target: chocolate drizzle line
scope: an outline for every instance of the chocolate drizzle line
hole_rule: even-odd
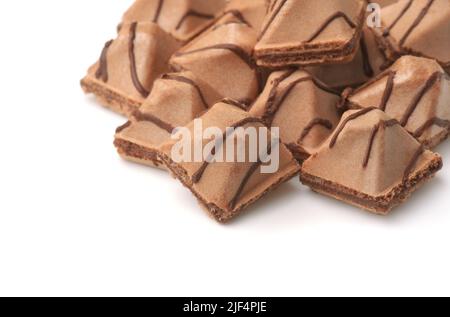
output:
[[[200,87],[191,79],[183,76],[172,74],[164,74],[161,79],[170,80],[171,80],[183,83],[190,85],[195,88],[205,108],[208,108],[208,104],[202,92]]]
[[[247,172],[239,186],[238,189],[236,193],[232,199],[229,204],[229,209],[233,210],[236,206],[238,201],[242,194],[246,186],[253,175],[261,166],[262,165],[264,160],[263,160],[259,157],[258,156],[258,161],[253,164]],[[268,148],[267,149],[268,156],[271,155],[273,148],[273,144],[269,144]],[[274,142],[275,145],[279,145],[279,139]]]
[[[414,137],[417,138],[421,137],[425,132],[427,130],[433,126],[437,126],[443,128],[449,129],[450,127],[450,121],[436,117],[434,117],[425,122],[421,127],[416,130],[413,134]]]
[[[130,65],[131,75],[132,81],[135,87],[142,97],[146,98],[149,94],[149,91],[143,86],[138,77],[136,65],[135,55],[134,48],[135,50],[135,45],[134,43],[136,36],[137,23],[135,22],[131,24],[130,29],[130,35],[128,51],[129,55]]]
[[[242,127],[248,124],[255,123],[260,123],[265,126],[264,122],[260,119],[252,117],[248,117],[239,121],[230,127],[232,128],[227,130],[223,135],[222,139],[219,140],[209,154],[208,159],[204,161],[200,168],[193,174],[192,179],[192,183],[198,183],[201,179],[203,175],[207,168],[213,160],[216,153],[217,149],[221,147],[226,141],[234,132],[235,129]]]
[[[425,149],[423,145],[422,144],[414,154],[411,160],[407,166],[405,170],[403,180],[404,182],[407,181],[407,180],[409,176],[412,172],[414,167],[421,156],[425,151]]]
[[[321,118],[316,118],[312,120],[311,121],[304,129],[297,143],[300,143],[304,141],[304,140],[310,133],[315,126],[322,126],[327,129],[332,131],[333,125],[329,120]]]
[[[341,18],[343,18],[349,26],[354,29],[358,26],[343,12],[339,11],[329,17],[319,28],[306,42],[311,42],[315,40],[334,20]]]
[[[351,88],[345,90],[342,95],[343,100],[347,103],[353,104],[350,98],[356,95],[365,89],[376,83],[386,77],[388,77],[385,89],[382,98],[380,102],[379,109],[385,111],[388,103],[393,91],[396,73],[396,72],[391,70],[387,70],[374,77],[374,78],[358,88],[352,91]]]
[[[374,71],[370,62],[370,60],[367,45],[364,34],[361,36],[360,43],[361,51],[363,62],[363,69],[366,76],[367,77],[373,77],[374,75]]]
[[[310,38],[305,41],[307,42],[311,42],[315,40],[334,20],[341,18],[343,18],[346,22],[351,28],[355,29],[357,26],[344,12],[340,11],[338,11],[329,17],[319,28]],[[283,7],[287,1],[288,0],[283,0],[277,8],[273,13],[268,22],[263,29],[259,37],[259,40],[263,37],[268,30],[270,26]]]
[[[255,69],[257,67],[256,66],[251,56],[242,48],[236,45],[232,44],[219,44],[211,46],[210,46],[186,52],[178,52],[173,55],[178,57],[181,56],[189,55],[193,54],[210,50],[228,50],[232,52],[245,62],[251,69]]]
[[[266,110],[263,116],[263,119],[270,127],[272,119],[275,113],[272,112],[273,106],[276,100],[278,92],[278,88],[281,83],[292,75],[292,74],[297,70],[293,68],[285,72],[279,77],[274,79],[273,81],[273,85],[269,94],[265,107]]]
[[[268,11],[268,12],[272,12],[274,9],[278,1],[279,0],[273,0],[273,1]]]
[[[386,121],[382,120],[377,124],[374,126],[371,132],[370,139],[366,152],[366,154],[363,162],[363,166],[365,169],[368,165],[370,158],[374,142],[377,135],[379,131],[399,124],[398,120],[392,119]]]
[[[372,108],[365,108],[359,111],[348,116],[340,125],[333,136],[330,142],[329,147],[330,149],[334,147],[340,134],[342,133],[346,126],[349,122],[358,118],[372,111],[378,109],[374,107],[370,107]]]
[[[389,73],[392,71],[388,69],[387,69],[373,78],[368,81],[364,84],[356,89],[355,88],[349,97],[351,97],[357,94],[362,91],[368,87],[369,87],[375,83],[389,75]]]
[[[221,101],[221,102],[238,108],[245,111],[248,111],[248,101],[244,102],[237,101],[230,98],[226,98],[222,100]]]
[[[224,23],[218,24],[218,20],[219,21],[226,16],[226,15],[231,14],[240,21],[238,22],[233,22],[235,23],[239,23],[240,22],[243,24],[249,26],[247,27],[252,27],[250,23],[246,20],[240,11],[236,10],[229,10],[222,13],[222,14],[206,25],[189,38],[192,39],[202,34],[203,37],[206,33],[207,34],[206,30],[210,29],[213,31],[225,25],[233,23],[231,21],[228,23]]]
[[[296,80],[288,84],[288,85],[284,90],[282,94],[279,98],[279,99],[275,101],[270,109],[267,109],[268,116],[270,120],[269,122],[271,126],[276,114],[284,103],[284,102],[291,93],[295,87],[301,83],[308,81],[312,79],[312,78],[308,76]]]
[[[385,111],[390,98],[392,95],[396,73],[395,71],[389,71],[385,73],[385,76],[388,76],[385,90],[384,91],[379,107],[381,110]]]
[[[260,35],[258,39],[259,40],[263,37],[268,30],[271,25],[287,1],[288,0],[282,0],[280,4],[274,11],[272,15],[267,23],[262,30]],[[274,4],[275,6],[275,3]]]
[[[132,123],[131,121],[127,121],[126,123],[116,129],[115,133],[116,131],[116,135],[117,134],[123,131],[129,127],[130,127]]]
[[[109,48],[112,44],[114,40],[107,41],[102,51],[99,62],[99,66],[95,74],[96,78],[101,80],[106,83],[108,80],[108,74],[107,57],[107,53]]]
[[[436,83],[443,76],[447,75],[438,71],[432,74],[421,89],[415,96],[408,107],[399,123],[404,127],[405,127],[420,103],[422,99],[426,94]],[[371,81],[352,93],[348,92],[352,95],[347,97],[347,101],[351,103],[348,99],[352,96],[354,96],[374,83],[380,80],[384,77],[389,76],[380,106],[378,107],[382,110],[385,111],[388,102],[392,94],[396,72],[388,70],[382,73]],[[445,128],[450,127],[447,123],[450,121],[436,117],[430,119],[426,122],[418,129],[412,135],[417,138],[421,136],[426,130],[435,125]]]
[[[159,19],[162,9],[164,0],[159,0],[157,8],[155,12],[155,13],[154,17],[152,21],[153,23],[157,23]]]
[[[247,64],[250,69],[255,70],[258,87],[258,91],[262,90],[263,83],[263,79],[251,55],[248,54],[244,49],[237,45],[231,44],[218,44],[216,45],[210,46],[186,52],[179,52],[174,54],[176,57],[188,55],[206,51],[211,50],[227,50],[232,52],[244,62]]]
[[[191,11],[186,12],[181,19],[177,25],[175,29],[178,30],[182,27],[183,23],[190,17],[193,17],[205,19],[213,19],[214,17],[214,15],[206,14],[193,10],[189,10]]]
[[[252,27],[252,25],[248,22],[240,11],[235,9],[230,10],[226,11],[225,11],[222,17],[228,14],[232,14],[237,20],[243,24],[248,25],[246,26]]]
[[[386,28],[383,33],[383,36],[386,37],[390,34],[391,31],[397,24],[410,8],[413,2],[413,0],[409,0],[409,1],[402,10],[399,15],[393,22],[390,26]]]
[[[162,120],[151,114],[147,113],[143,113],[139,111],[136,111],[133,115],[134,119],[139,122],[146,121],[154,124],[160,128],[171,134],[174,131],[175,127],[174,127],[170,124]]]
[[[400,39],[399,43],[400,47],[404,47],[403,46],[410,35],[414,30],[422,21],[428,12],[430,8],[434,2],[434,0],[428,0],[428,1],[427,5],[423,8],[419,14],[416,19],[407,31],[404,36]]]
[[[335,95],[340,96],[338,92],[331,89],[323,83],[314,77],[310,75],[305,77],[298,79],[288,84],[288,85],[284,90],[279,98],[277,98],[278,93],[276,89],[272,91],[266,106],[266,111],[264,115],[264,118],[268,125],[271,125],[273,121],[276,114],[295,87],[301,83],[308,81],[312,81],[315,86],[322,90]],[[277,88],[281,82],[285,79],[289,77],[290,75],[285,78],[281,77],[283,80],[275,82]],[[286,75],[290,73],[286,73]]]
[[[403,127],[406,126],[410,118],[423,98],[426,94],[442,76],[442,72],[436,72],[432,74],[432,75],[427,81],[424,86],[417,94],[414,98],[411,103],[408,107],[401,121],[400,122]]]

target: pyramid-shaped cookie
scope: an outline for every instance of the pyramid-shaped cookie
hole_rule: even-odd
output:
[[[290,65],[314,65],[324,63],[338,63],[349,62],[356,54],[364,21],[366,5],[365,1],[355,0],[271,0],[270,9],[262,29],[259,40],[255,48],[255,55],[260,66],[279,67]]]
[[[399,55],[411,54],[436,59],[446,71],[450,71],[450,0],[399,0],[398,2],[384,8],[381,13],[382,25],[382,29],[374,29],[378,32],[382,43],[388,50],[392,58],[396,58]]]
[[[438,63],[433,60],[418,57],[404,56],[397,61],[393,66],[365,85],[347,95],[347,105],[354,108],[369,107],[377,107],[386,112],[389,116],[398,120],[402,126],[427,147],[434,147],[448,136],[450,129],[450,77],[443,70]]]
[[[406,200],[412,192],[432,177],[442,166],[442,160],[440,156],[427,150],[400,126],[396,120],[389,117],[383,112],[375,108],[367,108],[360,110],[352,110],[345,113],[337,129],[319,151],[303,163],[301,174],[301,181],[315,191],[373,212],[386,215],[392,208]]]
[[[81,82],[82,86],[86,93],[94,93],[103,104],[117,112],[128,115],[136,110],[148,96],[152,88],[154,80],[169,70],[168,61],[171,55],[181,46],[172,36],[165,32],[157,25],[153,23],[133,23],[124,24],[116,40],[107,42],[101,54],[99,61],[90,68],[87,75]]]
[[[376,40],[376,36],[371,28],[367,27],[364,27],[360,42],[358,51],[353,60],[348,63],[332,65],[325,65],[309,67],[306,69],[326,84],[335,89],[342,90],[348,87],[356,87],[361,85],[380,73],[388,62],[383,50],[379,46]]]
[[[212,28],[192,41],[174,54],[170,61],[172,68],[177,71],[182,71],[186,70],[190,71],[207,83],[221,95],[236,100],[249,106],[256,98],[261,88],[262,84],[261,76],[251,55],[252,50],[256,41],[256,32],[246,24],[242,23],[229,23],[217,28]]]
[[[260,119],[252,117],[235,102],[228,101],[217,104],[201,117],[197,123],[193,122],[187,126],[188,140],[194,148],[188,161],[177,162],[174,158],[174,152],[179,153],[176,145],[180,140],[172,140],[162,146],[162,159],[171,171],[197,198],[203,207],[218,221],[225,222],[240,214],[246,207],[294,176],[298,173],[299,167],[295,159],[279,140],[273,138],[268,130]],[[229,128],[255,129],[258,134],[262,132],[262,137],[255,138],[256,142],[245,141],[245,135]],[[199,131],[195,132],[196,126],[200,121],[201,127],[200,132],[204,133],[212,127],[217,134],[216,142],[208,136],[203,139],[197,136]],[[203,156],[198,160],[194,160],[195,144],[200,144],[200,154],[206,153],[207,157]],[[275,163],[273,171],[264,171],[263,167]],[[239,148],[245,155],[244,160],[238,160]],[[239,144],[228,152],[228,143]],[[212,142],[213,147],[207,147]],[[186,131],[182,134],[186,136]]]
[[[152,22],[157,24],[164,30],[183,42],[193,38],[214,22],[216,15],[223,10],[226,4],[226,0],[215,0],[211,1],[199,0],[136,0],[123,16],[123,23],[140,22]]]
[[[340,118],[336,106],[340,99],[340,94],[327,86],[306,71],[292,69],[272,73],[263,92],[254,104],[250,111],[251,115],[262,118],[270,126],[280,128],[280,140],[286,144],[298,160],[302,161],[311,155],[327,138],[332,132]]]
[[[115,139],[115,144],[120,155],[126,159],[151,166],[162,167],[157,155],[159,146],[170,139],[172,131],[177,127],[184,126],[199,116],[217,101],[223,98],[223,96],[219,96],[210,86],[189,72],[184,72],[164,75],[154,83],[154,89],[149,97],[125,125],[117,129]]]

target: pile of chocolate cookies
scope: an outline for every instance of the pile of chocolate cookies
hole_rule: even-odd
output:
[[[374,6],[363,0],[136,0],[119,24],[117,38],[106,43],[99,59],[89,70],[81,85],[86,93],[93,93],[103,105],[128,117],[128,122],[117,129],[114,143],[120,155],[128,160],[168,170],[189,189],[212,216],[220,222],[228,221],[239,214],[249,205],[287,181],[300,174],[300,181],[317,192],[379,214],[386,214],[409,197],[413,191],[432,178],[442,167],[442,158],[431,150],[448,137],[450,128],[450,0],[376,0]],[[171,136],[174,129],[182,126],[194,131],[193,119],[202,119],[203,128],[214,127],[221,129],[224,139],[231,137],[226,131],[228,127],[279,128],[279,169],[273,173],[262,173],[259,168],[265,163],[262,158],[254,162],[216,162],[208,160],[197,162],[175,162],[170,155],[176,142]]]

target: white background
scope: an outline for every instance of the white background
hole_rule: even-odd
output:
[[[0,5],[1,48],[0,53],[1,146],[0,151],[0,295],[123,296],[274,296],[331,295],[450,295],[450,221],[449,202],[450,174],[447,165],[436,179],[414,195],[411,200],[388,217],[376,216],[314,194],[294,180],[251,208],[251,212],[229,225],[218,225],[204,213],[188,191],[164,172],[121,161],[112,145],[114,129],[125,119],[98,106],[91,97],[84,96],[79,87],[79,81],[89,65],[97,59],[105,41],[113,37],[122,13],[131,1],[92,0],[48,1],[29,1],[3,1]],[[446,160],[450,160],[450,141],[437,148]]]

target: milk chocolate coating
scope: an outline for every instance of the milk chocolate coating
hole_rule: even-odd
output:
[[[256,42],[256,31],[251,27],[243,23],[222,24],[218,29],[213,27],[175,53],[170,61],[173,68],[178,71],[186,70],[190,71],[214,88],[220,95],[237,100],[245,104],[249,105],[256,99],[262,86],[260,74],[251,55],[254,46]]]
[[[94,93],[104,105],[128,116],[129,120],[117,129],[114,143],[120,155],[129,160],[168,170],[190,190],[210,215],[220,222],[226,222],[241,214],[247,207],[300,172],[300,180],[315,191],[379,214],[387,214],[442,168],[442,158],[428,149],[440,143],[450,134],[450,76],[444,72],[450,70],[450,0],[376,0],[382,7],[382,28],[367,28],[365,23],[367,0],[137,0],[124,15],[116,39],[106,42],[97,63],[91,67],[81,83],[86,92]],[[267,154],[258,153],[257,160],[240,162],[235,161],[217,162],[212,159],[218,154],[227,154],[224,146],[231,139],[244,137],[229,131],[230,127],[252,127],[266,131],[270,128],[279,128],[281,140],[258,140],[258,151],[265,147]],[[172,152],[178,140],[170,137],[179,127],[188,128],[194,141],[194,119],[201,119],[203,129],[218,128],[220,141],[208,150],[200,161],[175,162]],[[266,156],[279,151],[279,170],[270,174],[261,173]],[[253,150],[247,141],[244,150],[247,154]],[[199,142],[204,148],[210,139]]]
[[[268,80],[266,88],[252,107],[250,113],[255,116],[260,117],[270,126],[279,128],[281,141],[286,144],[293,153],[296,158],[302,161],[314,152],[332,132],[340,117],[335,105],[340,101],[340,94],[326,85],[309,73],[301,70],[289,69],[272,73]]]
[[[224,98],[232,98],[239,101],[239,105],[243,104],[246,110],[258,95],[261,78],[251,55],[251,49],[255,42],[256,35],[249,23],[254,23],[255,19],[246,20],[243,13],[233,11],[222,16],[214,26],[175,54],[172,59],[174,67],[182,72],[165,75],[157,81],[151,95],[140,109],[140,121],[133,116],[132,121],[118,130],[115,143],[120,154],[128,159],[151,165],[162,166],[155,158],[160,145],[170,137],[170,132],[168,128],[182,127],[200,115],[210,106]],[[256,1],[253,6],[244,7],[244,12],[254,12]],[[253,15],[246,14],[247,19]],[[257,12],[262,10],[256,6]],[[248,21],[243,24],[242,20]]]
[[[212,105],[217,101],[223,98],[213,89],[206,83],[190,72],[166,74],[155,82],[154,87],[150,96],[136,112],[131,116],[130,121],[116,131],[115,144],[120,155],[127,159],[152,166],[161,167],[161,163],[157,157],[158,150],[160,145],[169,140],[172,132],[175,128],[184,126],[202,114]]]
[[[376,107],[386,112],[389,116],[398,120],[400,124],[426,147],[433,147],[440,143],[448,136],[450,128],[450,78],[435,60],[411,56],[403,56],[393,66],[382,73],[376,78],[346,96],[347,106],[353,108],[361,108]]]
[[[405,201],[413,191],[432,177],[442,166],[442,160],[440,156],[427,150],[409,134],[398,122],[376,108],[367,108],[360,110],[352,110],[345,113],[338,127],[333,134],[314,155],[304,162],[301,173],[301,181],[316,191],[373,212],[381,214],[387,214],[397,205]]]
[[[137,109],[147,97],[152,89],[154,80],[169,70],[168,61],[170,57],[181,45],[170,35],[165,32],[156,24],[149,22],[147,23],[138,23],[124,24],[116,39],[106,43],[98,62],[89,69],[87,75],[81,83],[86,92],[95,94],[103,104],[118,112],[129,115]]]
[[[338,63],[349,62],[355,55],[358,47],[365,14],[365,2],[358,0],[337,1],[333,0],[299,1],[293,0],[271,0],[269,12],[261,31],[259,40],[255,48],[255,55],[259,65],[270,67],[281,67],[291,65],[315,65],[325,63]]]
[[[123,16],[122,23],[143,22],[152,22],[157,24],[164,30],[172,35],[179,40],[184,42],[188,41],[200,33],[214,22],[215,17],[223,10],[226,4],[226,0],[215,0],[211,1],[197,0],[136,0]]]
[[[307,70],[329,86],[339,90],[349,87],[356,87],[363,84],[383,71],[385,66],[388,62],[383,50],[379,46],[372,28],[364,27],[360,42],[358,51],[353,60],[348,63],[342,64],[308,67]]]
[[[280,151],[280,165],[277,173],[267,174],[261,173],[260,168],[264,159],[259,155],[257,162],[251,162],[247,157],[245,162],[216,162],[208,163],[208,161],[175,163],[172,159],[171,152],[176,140],[169,141],[161,147],[163,161],[175,176],[188,188],[192,191],[202,205],[215,219],[221,222],[226,222],[237,216],[248,206],[284,182],[290,179],[298,173],[299,166],[288,150],[282,144],[272,143],[268,134],[266,144],[268,151]],[[237,135],[225,133],[227,127],[251,127],[267,129],[261,120],[251,116],[245,111],[227,102],[222,102],[215,105],[201,117],[204,129],[212,127],[221,129],[223,134],[223,143],[215,149],[215,154],[225,150],[223,146],[227,138],[233,138]],[[186,126],[194,136],[193,122]],[[245,151],[250,151],[249,145],[247,141]],[[209,142],[203,139],[203,147]]]
[[[400,55],[411,54],[436,59],[445,70],[450,71],[450,0],[401,0],[382,9],[382,29],[375,29],[378,33],[381,43],[388,51],[390,57],[394,59]]]

